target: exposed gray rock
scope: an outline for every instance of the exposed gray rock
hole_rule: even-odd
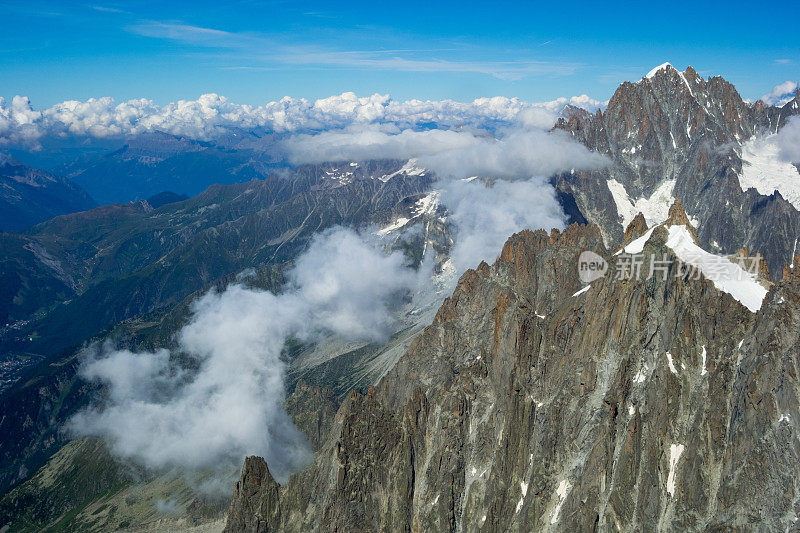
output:
[[[333,391],[328,388],[308,384],[300,379],[295,386],[294,390],[287,398],[285,404],[286,411],[291,417],[295,425],[308,439],[313,451],[317,451],[326,439],[334,417],[339,405]]]
[[[236,483],[225,530],[227,532],[237,532],[258,533],[275,530],[280,522],[280,509],[278,505],[279,495],[279,486],[272,476],[263,458],[257,457],[248,457],[245,461],[240,481]]]

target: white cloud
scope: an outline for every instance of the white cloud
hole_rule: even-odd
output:
[[[318,134],[300,134],[289,138],[282,143],[282,147],[292,164],[316,163],[335,160],[406,159],[437,154],[448,151],[473,147],[482,141],[472,132],[460,132],[449,130],[416,131],[408,129],[396,133],[383,131],[379,126],[322,132]]]
[[[565,227],[565,218],[556,198],[554,188],[540,177],[522,181],[496,180],[490,187],[477,180],[466,182],[454,180],[444,184],[440,199],[450,212],[449,219],[456,227],[455,245],[451,253],[451,260],[459,273],[468,268],[475,268],[482,259],[490,263],[498,256],[505,241],[514,233],[523,229],[560,228]]]
[[[336,229],[315,236],[308,251],[300,257],[289,275],[292,285],[309,309],[315,326],[347,340],[385,340],[391,332],[393,318],[390,311],[395,300],[404,290],[412,288],[416,282],[413,270],[407,267],[405,257],[398,252],[387,255],[378,252],[376,247],[370,246],[359,236],[350,230]]]
[[[398,252],[387,255],[369,245],[351,230],[336,228],[317,236],[289,275],[291,283],[282,294],[249,289],[237,284],[220,293],[211,291],[195,302],[191,319],[178,334],[178,350],[135,353],[109,347],[88,352],[81,376],[105,385],[107,400],[75,415],[67,425],[74,435],[105,437],[117,455],[154,468],[178,467],[228,472],[239,465],[245,454],[264,455],[277,479],[284,479],[312,458],[305,441],[283,409],[285,364],[280,354],[289,336],[312,341],[318,335],[332,333],[345,339],[380,340],[391,331],[392,322],[391,307],[401,293],[412,288],[417,279]],[[194,371],[177,361],[189,359]]]
[[[775,141],[778,147],[779,152],[779,156],[782,160],[798,164],[800,164],[800,114],[790,118],[786,124],[780,129],[776,137]]]
[[[431,124],[446,129],[466,127],[490,129],[523,121],[549,128],[567,103],[593,111],[605,104],[585,96],[558,99],[550,102],[532,103],[505,97],[480,98],[470,102],[409,100],[396,102],[388,95],[374,94],[365,98],[347,92],[314,101],[287,97],[258,106],[237,104],[218,94],[205,94],[194,100],[182,100],[161,107],[146,99],[137,99],[119,103],[108,97],[78,101],[66,101],[40,111],[34,109],[26,97],[14,97],[10,104],[0,97],[0,144],[32,144],[46,136],[87,136],[100,138],[131,135],[157,131],[203,140],[210,140],[233,128],[281,133],[312,132],[369,125],[393,128],[398,130],[428,128]]]
[[[547,176],[574,168],[598,168],[607,164],[607,159],[575,142],[566,134],[559,131],[549,132],[534,128],[518,127],[501,130],[496,138],[483,132],[470,130],[433,130],[425,131],[403,130],[398,133],[388,132],[372,127],[323,132],[315,135],[303,134],[291,136],[281,144],[291,163],[317,163],[334,160],[401,159],[416,158],[420,165],[435,172],[438,176],[460,178],[476,175],[492,177],[527,178],[534,176]]]
[[[768,93],[763,96],[759,99],[768,105],[775,106],[782,106],[794,97],[800,85],[795,81],[787,81],[784,82],[777,85]]]
[[[420,164],[435,171],[438,175],[460,178],[476,175],[519,179],[534,176],[543,176],[548,177],[558,172],[567,171],[573,168],[600,168],[608,163],[606,158],[573,141],[565,132],[557,131],[551,133],[534,129],[517,128],[506,132],[500,138],[476,137],[477,142],[471,146],[454,148],[418,158]]]

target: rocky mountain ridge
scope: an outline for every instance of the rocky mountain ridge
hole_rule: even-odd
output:
[[[759,310],[752,312],[706,278],[680,274],[674,262],[665,278],[622,280],[607,276],[582,288],[576,272],[578,255],[589,249],[611,261],[598,227],[574,225],[564,232],[525,231],[510,237],[495,265],[484,264],[465,273],[434,319],[385,378],[365,396],[352,392],[337,412],[330,433],[314,464],[279,487],[260,458],[248,458],[234,492],[226,531],[379,530],[518,531],[537,530],[673,530],[790,529],[800,515],[800,487],[794,475],[800,462],[797,422],[799,404],[796,345],[800,331],[800,279],[793,268],[768,291]],[[668,244],[673,222],[689,217],[675,208],[668,223],[653,229],[641,249],[645,257],[675,254]]]

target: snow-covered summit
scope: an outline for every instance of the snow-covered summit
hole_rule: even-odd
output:
[[[654,68],[645,75],[645,78],[652,79],[658,72],[662,70],[666,70],[670,68],[677,70],[668,62],[666,62]]]

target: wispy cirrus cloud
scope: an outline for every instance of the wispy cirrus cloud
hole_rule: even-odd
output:
[[[102,13],[121,14],[129,14],[132,12],[121,9],[110,6],[98,5],[92,5],[91,9]]]
[[[228,61],[237,61],[238,65],[228,65],[221,68],[260,70],[272,70],[276,64],[318,68],[341,67],[362,70],[377,70],[411,72],[442,72],[483,74],[506,80],[515,80],[534,75],[547,75],[564,76],[573,74],[581,65],[577,63],[553,62],[523,57],[499,60],[466,60],[441,57],[465,50],[457,47],[436,47],[412,49],[396,49],[350,50],[321,45],[286,44],[285,39],[258,34],[227,31],[175,22],[147,21],[126,27],[129,32],[148,37],[169,40],[189,45],[226,50]]]

